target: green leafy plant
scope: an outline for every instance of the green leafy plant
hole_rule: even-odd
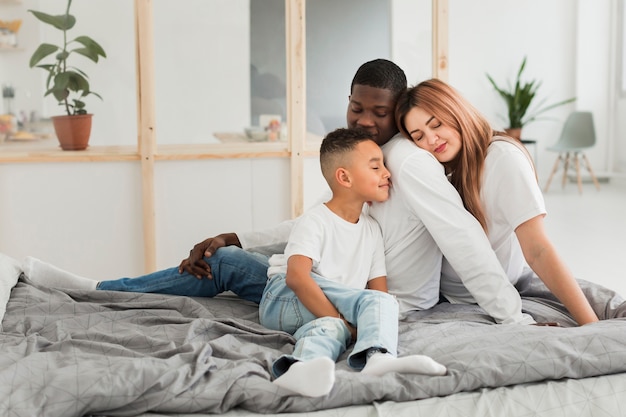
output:
[[[541,81],[535,80],[527,82],[522,82],[521,77],[526,64],[526,57],[524,57],[513,85],[509,82],[508,89],[505,89],[498,86],[490,75],[486,74],[489,81],[506,103],[508,111],[508,120],[509,124],[508,128],[520,128],[533,121],[537,120],[538,116],[556,107],[575,101],[575,97],[571,98],[548,105],[544,105],[545,100],[540,101],[535,107],[535,110],[529,110],[538,90],[541,85]]]
[[[106,58],[105,50],[95,41],[88,36],[79,36],[68,41],[68,31],[76,25],[76,18],[69,12],[73,0],[68,0],[65,13],[60,15],[51,15],[39,11],[29,10],[38,20],[54,27],[62,32],[63,38],[63,45],[59,46],[43,42],[34,52],[29,63],[31,68],[36,67],[41,68],[48,72],[45,96],[52,94],[57,100],[59,105],[64,106],[67,115],[86,114],[85,104],[83,98],[91,94],[103,99],[100,95],[90,89],[88,78],[86,73],[74,66],[68,65],[68,59],[74,54],[79,54],[97,63],[100,57]],[[54,63],[40,64],[40,62],[54,53]]]

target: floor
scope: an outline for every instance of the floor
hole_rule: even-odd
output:
[[[595,282],[616,291],[626,298],[626,177],[610,178],[609,182],[601,183],[599,192],[591,182],[583,184],[583,192],[580,194],[576,183],[568,182],[563,189],[560,181],[553,181],[548,192],[543,192],[548,213],[545,220],[547,232],[561,256],[576,277]],[[545,187],[545,180],[540,184]]]

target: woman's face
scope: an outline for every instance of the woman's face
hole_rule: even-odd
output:
[[[411,138],[419,147],[428,151],[434,155],[439,162],[444,163],[448,162],[454,159],[461,150],[462,144],[460,134],[454,129],[444,124],[426,111],[419,107],[413,107],[405,117],[405,126]]]

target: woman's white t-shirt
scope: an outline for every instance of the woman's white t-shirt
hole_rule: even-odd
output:
[[[525,260],[514,230],[524,222],[537,216],[546,214],[544,199],[536,178],[534,169],[526,154],[513,144],[496,140],[489,145],[484,168],[480,197],[485,212],[490,244],[507,275],[511,283],[515,284],[521,278],[533,273]],[[449,263],[444,259],[442,267],[441,292],[452,302],[475,303],[474,299],[466,289]]]
[[[286,273],[287,267],[287,261],[291,255],[301,255],[311,258],[313,262],[312,271],[325,278],[352,288],[365,289],[369,280],[386,275],[384,252],[382,236],[379,224],[371,217],[362,213],[357,223],[348,222],[333,212],[324,204],[320,204],[305,212],[296,222],[291,232],[284,254],[273,255],[269,260],[268,277],[281,273]]]

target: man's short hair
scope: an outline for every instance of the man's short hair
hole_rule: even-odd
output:
[[[352,93],[354,85],[364,85],[376,88],[390,90],[395,97],[407,88],[407,79],[403,70],[397,65],[391,61],[384,59],[376,59],[362,64],[357,71],[352,81],[350,91]]]

